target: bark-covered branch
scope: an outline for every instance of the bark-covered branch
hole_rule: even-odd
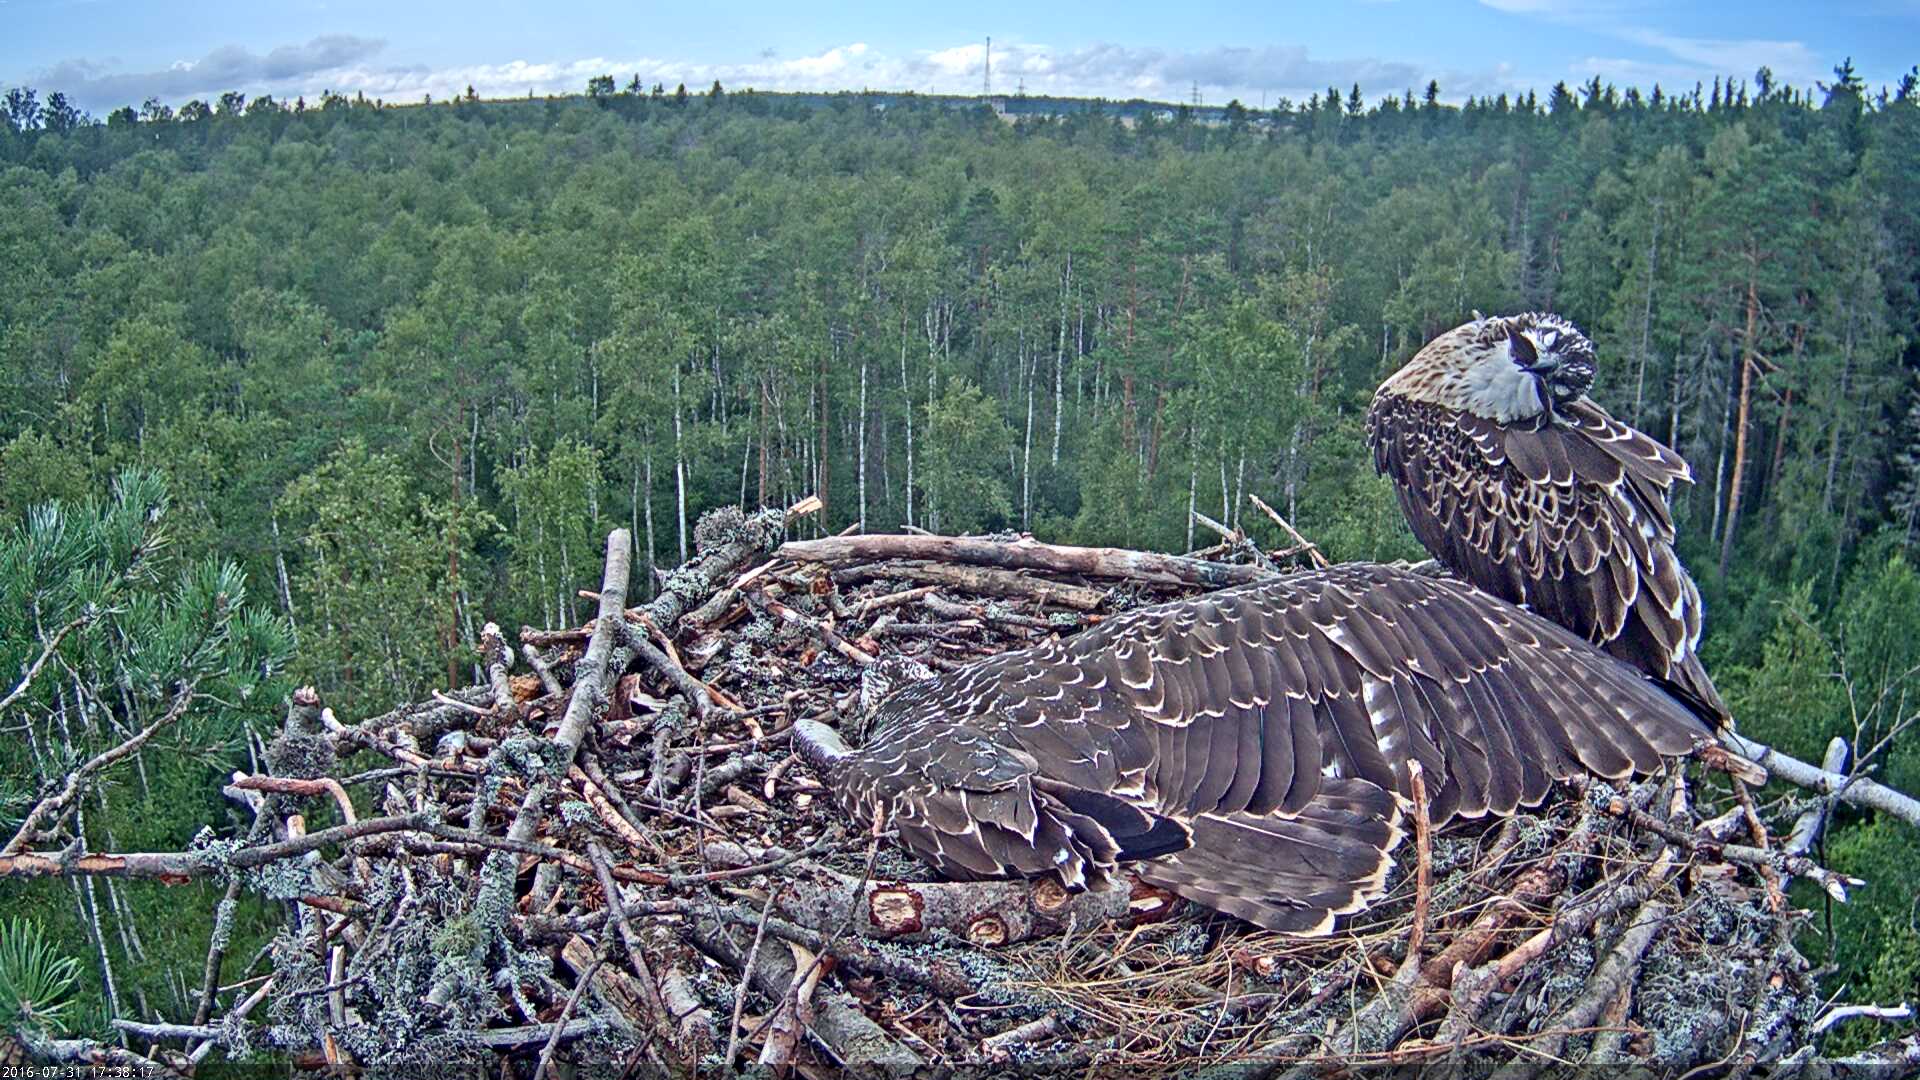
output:
[[[1217,588],[1250,582],[1269,573],[1262,568],[1123,549],[1045,544],[1026,537],[1009,542],[978,538],[923,535],[857,535],[788,542],[775,551],[777,556],[795,562],[809,561],[838,566],[901,559],[1112,578],[1166,585]]]
[[[1851,776],[1829,771],[1792,757],[1734,732],[1722,730],[1721,737],[1730,747],[1776,776],[1804,788],[1835,797],[1851,804],[1883,812],[1902,820],[1920,829],[1920,800],[1862,776]]]

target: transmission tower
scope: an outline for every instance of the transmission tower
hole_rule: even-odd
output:
[[[1202,105],[1202,97],[1196,80],[1192,83],[1191,94],[1192,105],[1198,107]]]

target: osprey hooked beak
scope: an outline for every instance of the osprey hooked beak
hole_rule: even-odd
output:
[[[1514,363],[1521,371],[1538,380],[1542,399],[1550,407],[1563,406],[1581,396],[1591,384],[1591,367],[1587,364],[1576,363],[1556,340],[1543,350],[1525,333],[1515,333],[1511,339]]]

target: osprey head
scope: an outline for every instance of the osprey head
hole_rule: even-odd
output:
[[[1590,340],[1569,322],[1554,315],[1534,313],[1510,317],[1509,352],[1512,362],[1523,372],[1537,379],[1544,395],[1556,407],[1568,405],[1591,390],[1595,374],[1594,348]]]
[[[1501,423],[1523,422],[1574,402],[1591,388],[1595,372],[1593,343],[1569,322],[1553,314],[1525,313],[1511,316],[1477,319],[1438,336],[1381,386],[1381,393],[1392,393],[1462,411]]]

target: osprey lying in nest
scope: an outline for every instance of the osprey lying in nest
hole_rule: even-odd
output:
[[[1148,882],[1275,931],[1317,935],[1379,895],[1402,833],[1400,800],[1413,798],[1417,761],[1432,821],[1508,813],[1543,800],[1554,780],[1585,774],[1622,778],[1714,740],[1703,720],[1630,667],[1561,627],[1459,581],[1380,564],[1350,564],[1286,576],[1123,614],[1079,635],[1000,655],[900,689],[880,703],[867,744],[850,751],[832,728],[807,720],[796,724],[797,743],[854,818],[897,826],[902,843],[946,875],[962,879],[1055,874],[1069,890],[1099,885],[1123,862]]]

